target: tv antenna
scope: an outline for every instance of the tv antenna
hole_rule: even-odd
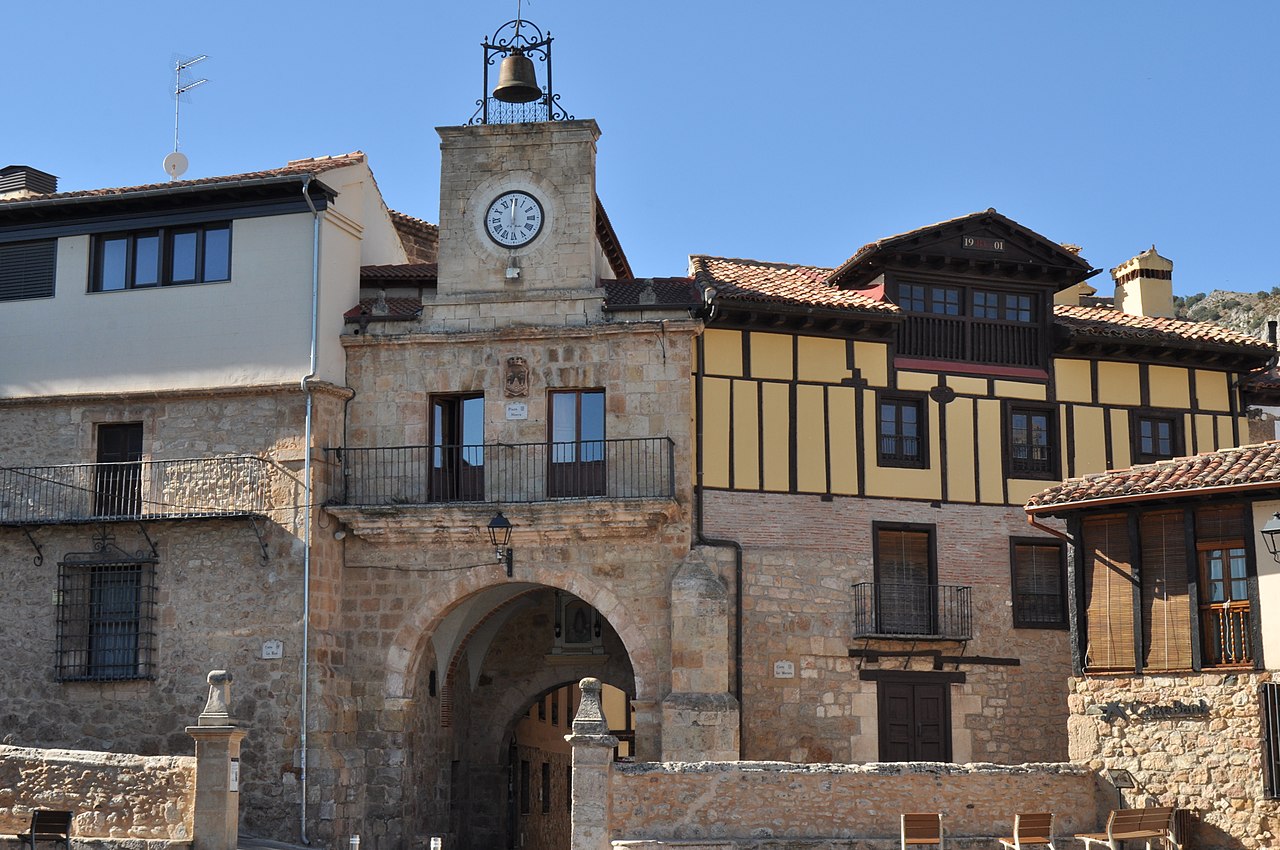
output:
[[[180,125],[180,105],[185,94],[209,80],[203,78],[189,82],[184,82],[183,75],[191,67],[209,58],[207,55],[202,54],[192,58],[174,58],[174,82],[173,95],[175,103],[174,139],[173,152],[166,156],[163,162],[164,169],[170,176],[170,180],[176,180],[184,174],[189,164],[186,156],[179,151],[180,143],[179,129]]]

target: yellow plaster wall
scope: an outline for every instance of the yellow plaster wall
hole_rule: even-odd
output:
[[[757,382],[746,380],[733,381],[733,487],[743,489],[758,489],[760,485],[760,472],[759,449],[760,430],[758,396],[760,386]]]
[[[1185,410],[1191,407],[1189,376],[1188,369],[1178,367],[1151,365],[1149,369],[1149,394],[1150,404],[1154,407],[1165,407]]]
[[[1201,453],[1216,450],[1215,416],[1198,414],[1194,416],[1196,435],[1196,452]]]
[[[1217,416],[1217,444],[1216,448],[1225,448],[1234,446],[1237,442],[1233,437],[1232,418],[1229,416]],[[1247,426],[1246,424],[1241,432],[1246,432]]]
[[[843,379],[851,377],[851,372],[847,365],[846,342],[839,339],[800,336],[798,342],[797,379],[803,381],[816,381],[832,383],[838,383]]]
[[[1025,504],[1031,496],[1042,491],[1056,482],[1051,481],[1026,479],[1011,479],[1007,481],[1009,503],[1015,505]]]
[[[986,379],[947,375],[946,384],[957,393],[966,395],[985,396],[989,393]]]
[[[1131,453],[1132,440],[1130,430],[1130,417],[1128,411],[1122,410],[1110,410],[1111,422],[1113,469],[1123,469],[1132,466]]]
[[[761,387],[763,407],[762,431],[764,454],[763,486],[767,490],[788,492],[791,486],[790,473],[791,452],[790,413],[790,386],[781,384],[765,384]]]
[[[975,456],[976,450],[973,423],[973,400],[965,398],[956,398],[945,407],[945,425],[947,436],[947,499],[958,501],[977,501],[975,480]]]
[[[827,419],[824,400],[824,387],[806,385],[797,387],[796,443],[797,447],[797,489],[806,492],[827,492],[825,429]]]
[[[1098,361],[1098,402],[1106,404],[1116,404],[1137,405],[1141,403],[1141,397],[1139,367],[1136,363],[1113,361]]]
[[[1045,400],[1047,396],[1047,387],[1043,384],[996,380],[994,384],[994,392],[996,396],[1002,397],[1037,400]]]
[[[1102,408],[1090,406],[1077,406],[1073,408],[1074,420],[1074,435],[1075,466],[1071,473],[1074,477],[1106,470],[1106,449],[1104,412]]]
[[[1085,403],[1093,403],[1090,361],[1084,360],[1059,358],[1053,361],[1056,395],[1058,401]]]
[[[730,382],[724,379],[703,378],[703,415],[704,419],[703,458],[704,485],[711,487],[729,487],[729,412]]]
[[[1223,372],[1196,369],[1195,374],[1196,399],[1199,409],[1204,410],[1225,411],[1229,410],[1229,395],[1227,374]]]
[[[743,373],[743,353],[741,333],[732,330],[707,329],[702,337],[705,348],[704,362],[707,374],[741,377]]]
[[[888,386],[888,349],[887,344],[859,341],[854,341],[855,365],[859,370],[862,377],[867,381],[870,386],[879,387]]]
[[[843,387],[828,388],[828,412],[832,437],[831,444],[831,492],[836,493],[854,495],[858,493],[857,480],[857,459],[860,448],[860,441],[856,426],[856,389]]]
[[[979,449],[978,460],[980,475],[980,501],[987,503],[1004,503],[1003,436],[1001,405],[999,401],[987,399],[977,399],[978,411],[979,434],[978,445]]]
[[[939,378],[936,374],[904,371],[899,371],[896,376],[897,388],[904,390],[926,392],[939,384]]]
[[[750,369],[752,377],[792,380],[794,376],[793,349],[793,337],[789,335],[755,332],[751,332],[749,341],[750,351]]]

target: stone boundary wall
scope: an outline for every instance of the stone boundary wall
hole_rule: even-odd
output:
[[[0,745],[0,834],[14,835],[29,828],[31,809],[40,808],[75,811],[72,834],[73,840],[102,839],[158,840],[169,842],[191,842],[193,834],[196,758],[187,756],[146,756],[57,749],[40,749]]]
[[[789,848],[798,842],[824,848],[855,848],[897,845],[902,812],[942,812],[949,838],[1009,836],[1015,813],[1051,810],[1057,814],[1056,832],[1065,835],[1099,829],[1114,804],[1114,793],[1087,768],[1071,764],[1047,763],[1017,765],[920,763],[851,765],[766,762],[615,764],[610,781],[609,834],[612,840],[764,848],[782,838]]]

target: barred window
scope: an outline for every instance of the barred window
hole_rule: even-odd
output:
[[[1261,685],[1261,700],[1265,772],[1265,792],[1268,799],[1280,799],[1280,683],[1269,682]]]
[[[928,463],[925,447],[924,401],[920,398],[881,397],[879,407],[878,430],[878,464],[884,466],[927,467]]]
[[[68,560],[59,564],[58,628],[57,641],[57,677],[59,681],[106,681],[153,678],[154,673],[154,563],[145,560],[89,563]]]
[[[1013,621],[1016,628],[1067,628],[1065,596],[1065,561],[1063,546],[1055,542],[1026,539],[1013,539],[1012,546]]]

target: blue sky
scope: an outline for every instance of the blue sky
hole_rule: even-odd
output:
[[[525,17],[554,34],[555,85],[568,112],[600,123],[598,190],[638,276],[683,275],[690,252],[835,266],[867,241],[991,206],[1055,241],[1078,243],[1093,266],[1108,269],[1153,244],[1175,262],[1175,290],[1184,294],[1218,288],[1255,291],[1280,284],[1269,258],[1280,229],[1276,203],[1280,4],[1265,0],[1230,2],[952,2],[797,0],[783,4],[680,0],[625,4],[603,0],[525,0]],[[172,60],[175,55],[210,55],[195,71],[211,80],[182,105],[182,145],[193,178],[273,167],[293,158],[363,149],[391,207],[437,221],[439,161],[436,126],[466,123],[481,92],[481,40],[514,16],[515,1],[333,3],[280,0],[115,4],[49,0],[6,7],[0,77],[5,83],[0,159],[56,173],[64,190],[163,181],[160,162],[173,145]],[[1092,281],[1109,295],[1106,273]]]

